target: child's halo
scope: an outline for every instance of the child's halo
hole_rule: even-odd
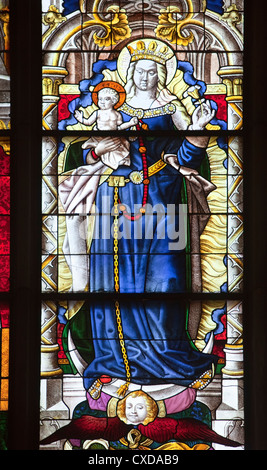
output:
[[[119,95],[119,101],[114,105],[114,109],[117,109],[122,106],[126,98],[126,92],[122,85],[114,81],[110,81],[106,80],[101,82],[97,85],[95,87],[92,93],[92,99],[95,105],[98,105],[98,92],[103,89],[106,88],[111,88],[115,90]]]

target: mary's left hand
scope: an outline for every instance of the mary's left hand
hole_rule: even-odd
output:
[[[207,100],[200,104],[194,111],[192,115],[192,123],[189,127],[190,130],[203,130],[206,126],[213,118],[215,115],[215,110],[211,108],[211,106],[210,101]]]

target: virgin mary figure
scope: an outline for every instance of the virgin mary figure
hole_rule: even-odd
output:
[[[113,171],[102,164],[100,156],[116,147],[118,141],[116,136],[103,137],[94,149],[88,149],[76,166],[65,176],[59,188],[60,195],[69,190],[75,194],[75,202],[70,213],[66,208],[67,231],[63,248],[73,277],[72,291],[100,294],[99,300],[91,299],[89,293],[85,308],[81,309],[68,324],[72,348],[79,350],[80,359],[84,359],[83,376],[85,390],[94,398],[98,398],[101,390],[110,396],[118,397],[134,390],[141,389],[152,396],[168,398],[185,390],[205,387],[212,378],[217,359],[214,355],[198,351],[188,337],[186,329],[186,303],[177,296],[174,301],[168,294],[187,293],[186,275],[187,265],[185,245],[179,242],[182,228],[179,213],[183,178],[195,179],[204,197],[215,188],[200,177],[197,171],[205,157],[208,140],[201,132],[215,115],[208,102],[202,102],[190,116],[178,97],[168,91],[168,85],[173,79],[177,69],[176,58],[171,48],[160,41],[149,39],[135,40],[122,50],[117,62],[116,78],[126,89],[126,99],[119,110],[125,123],[137,117],[136,137],[130,137],[130,166],[122,165]],[[86,225],[84,238],[79,231],[80,216],[88,221],[95,207],[103,209],[98,212],[97,236],[88,237],[88,231],[92,232],[92,226]],[[86,178],[87,161],[95,165],[98,177],[93,191],[87,191]],[[115,229],[112,237],[105,236],[105,214],[112,214]],[[161,219],[146,209],[161,206]],[[188,129],[199,131],[200,135],[184,137],[184,131]],[[102,293],[115,293],[114,301],[106,298]],[[168,207],[174,208],[174,214],[168,214]],[[74,253],[78,261],[75,266],[72,260]],[[145,236],[148,224],[150,237]],[[135,236],[138,223],[138,232],[142,236]],[[72,156],[69,150],[66,161]],[[107,70],[107,80],[111,76]]]

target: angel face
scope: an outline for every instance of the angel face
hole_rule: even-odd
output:
[[[128,422],[129,422],[136,425],[142,423],[145,419],[147,417],[147,413],[148,413],[146,400],[141,396],[134,397],[130,396],[126,398],[125,414]]]

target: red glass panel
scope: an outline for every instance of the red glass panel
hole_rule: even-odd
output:
[[[0,292],[5,292],[9,291],[10,283],[10,257],[8,256],[0,256]]]
[[[10,171],[10,157],[5,151],[1,145],[0,146],[0,175],[9,175]]]
[[[60,121],[69,118],[71,113],[70,112],[68,108],[68,106],[72,100],[79,97],[79,95],[61,95],[60,98],[60,100],[58,104],[58,120]]]
[[[0,255],[6,255],[10,253],[10,218],[7,216],[0,216]]]
[[[10,212],[10,178],[7,176],[2,176],[4,177],[0,177],[0,214],[9,214]]]
[[[6,302],[1,302],[0,305],[0,324],[1,328],[9,328],[10,324],[10,315],[9,304]]]

